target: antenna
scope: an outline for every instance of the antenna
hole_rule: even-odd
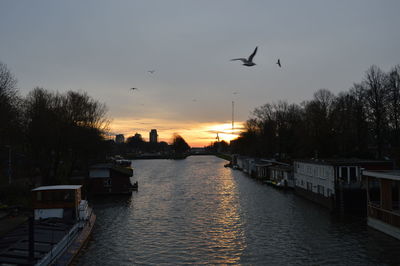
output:
[[[219,137],[219,133],[217,131],[217,137],[216,138],[218,142],[220,141]]]
[[[234,101],[232,101],[232,135],[234,131]]]

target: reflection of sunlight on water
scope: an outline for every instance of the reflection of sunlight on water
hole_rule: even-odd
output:
[[[222,177],[218,179],[216,201],[220,203],[214,216],[216,228],[213,228],[208,232],[212,241],[216,243],[214,248],[229,251],[230,257],[221,255],[220,261],[215,263],[238,263],[245,247],[245,238],[243,232],[243,226],[239,210],[239,201],[236,184],[233,179],[233,176],[222,169],[221,168],[216,176]],[[231,255],[235,254],[235,256]]]

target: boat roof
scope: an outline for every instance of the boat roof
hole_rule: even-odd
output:
[[[381,179],[400,180],[400,170],[388,170],[386,171],[364,171],[361,173],[365,176],[375,177],[376,178]]]
[[[363,165],[380,165],[384,164],[388,165],[393,163],[392,161],[384,160],[375,160],[365,159],[351,158],[345,159],[347,158],[341,159],[331,159],[327,158],[329,159],[298,159],[294,160],[294,162],[298,162],[314,164],[330,165],[337,166],[344,165],[342,166]]]
[[[52,186],[44,186],[38,187],[34,189],[31,190],[33,191],[37,191],[54,190],[74,190],[78,189],[82,187],[82,185],[56,185]]]

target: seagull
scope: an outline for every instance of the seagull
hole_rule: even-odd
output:
[[[256,47],[254,51],[249,57],[248,59],[244,58],[240,58],[232,59],[230,60],[233,61],[239,60],[243,62],[243,65],[248,66],[252,66],[256,65],[253,61],[253,59],[257,51],[258,47]]]
[[[154,74],[155,70],[149,70],[148,72],[152,74]]]
[[[280,67],[281,67],[280,59],[279,58],[276,64]]]

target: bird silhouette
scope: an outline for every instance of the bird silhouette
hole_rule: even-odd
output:
[[[280,59],[279,58],[276,64],[280,67],[281,67]]]
[[[252,66],[256,65],[253,61],[253,59],[257,51],[258,47],[256,47],[252,54],[247,58],[241,58],[231,59],[231,61],[235,61],[239,60],[243,62],[243,65],[248,66]]]
[[[152,74],[156,71],[154,70],[149,70],[148,72]]]
[[[132,91],[137,90],[139,89],[137,88],[131,88]]]

